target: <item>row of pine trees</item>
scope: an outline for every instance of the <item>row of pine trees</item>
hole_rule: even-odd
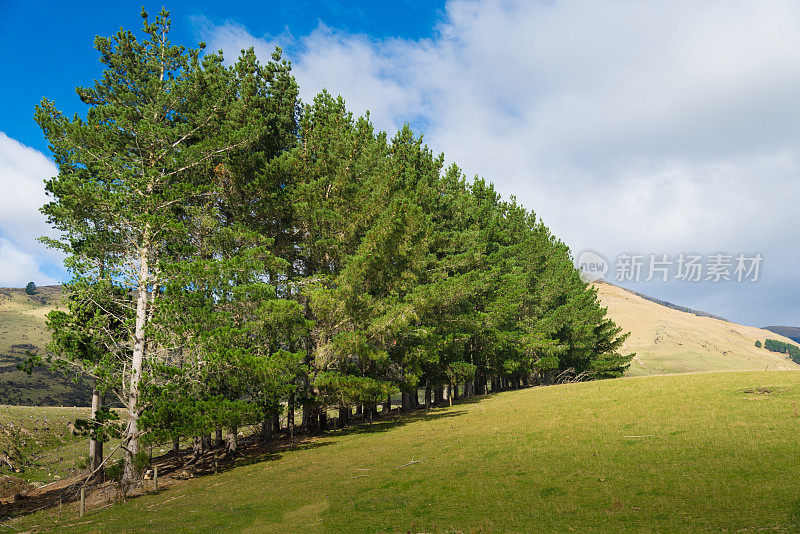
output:
[[[88,108],[85,116],[66,117],[46,98],[35,111],[60,172],[45,183],[51,201],[42,209],[61,236],[46,243],[65,252],[72,279],[66,286],[66,307],[48,316],[53,335],[48,363],[93,380],[93,419],[84,423],[92,438],[93,467],[99,467],[114,415],[110,403],[125,406],[126,480],[135,478],[135,456],[146,442],[175,442],[194,438],[198,451],[209,444],[208,435],[223,428],[234,454],[238,427],[259,424],[265,441],[278,432],[317,432],[348,422],[355,410],[366,419],[391,408],[393,394],[403,411],[419,406],[418,391],[424,391],[424,404],[552,380],[565,373],[590,379],[621,376],[632,357],[618,352],[624,337],[574,268],[569,251],[535,215],[512,200],[503,200],[489,182],[467,179],[456,165],[447,166],[406,126],[392,137],[373,128],[368,116],[354,118],[341,99],[324,92],[303,104],[289,64],[278,49],[267,64],[260,64],[250,49],[229,65],[220,55],[169,43],[170,16],[164,10],[152,22],[144,12],[144,38],[124,30],[95,42],[104,70],[99,80],[76,91]]]

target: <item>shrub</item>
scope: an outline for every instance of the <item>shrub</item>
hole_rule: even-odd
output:
[[[134,457],[133,462],[133,466],[136,478],[141,478],[150,465],[150,458],[148,453],[144,451],[139,451]]]
[[[104,469],[104,473],[107,480],[116,481],[120,481],[124,470],[124,459],[121,458],[116,461],[112,462]]]
[[[800,348],[796,345],[772,339],[767,339],[764,343],[764,347],[768,350],[788,355],[791,359],[797,363],[800,363]]]
[[[760,340],[756,340],[755,342],[755,346],[758,348],[761,348],[762,346],[762,344]]]
[[[30,295],[34,295],[36,293],[37,289],[35,283],[31,281],[26,285],[25,290],[26,294]]]
[[[83,456],[77,459],[76,462],[76,467],[77,469],[82,471],[87,469],[91,463],[91,457],[87,455],[88,456]]]

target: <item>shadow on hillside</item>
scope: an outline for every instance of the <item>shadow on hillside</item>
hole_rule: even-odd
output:
[[[394,411],[390,414],[378,417],[371,423],[364,423],[358,422],[339,429],[327,431],[315,436],[300,435],[291,440],[285,437],[264,444],[260,442],[256,434],[240,439],[240,454],[233,460],[227,460],[222,463],[218,462],[216,472],[223,472],[236,467],[264,462],[279,460],[285,452],[292,452],[319,448],[337,443],[339,437],[360,434],[374,434],[386,432],[393,429],[423,421],[432,421],[462,416],[466,411],[449,409],[445,411],[441,408],[433,408],[428,411],[422,408],[400,414]],[[478,401],[470,399],[469,403]],[[200,474],[211,474],[206,471]],[[207,460],[202,463],[207,466]]]

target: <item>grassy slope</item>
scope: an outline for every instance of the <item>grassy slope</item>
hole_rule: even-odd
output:
[[[86,386],[77,384],[61,375],[40,369],[29,375],[16,368],[17,363],[26,358],[26,351],[41,352],[49,341],[50,334],[47,330],[45,315],[59,304],[61,299],[61,286],[46,286],[38,288],[37,293],[31,296],[25,294],[24,289],[14,288],[0,288],[0,404],[35,405],[76,405],[85,406],[89,401],[89,392]]]
[[[187,531],[301,532],[454,531],[652,531],[744,529],[800,530],[800,463],[797,459],[797,437],[800,430],[800,372],[705,373],[692,375],[640,377],[590,383],[544,387],[497,394],[479,401],[431,411],[429,416],[391,427],[374,425],[372,431],[328,435],[306,448],[216,475],[197,479],[76,519],[75,510],[51,511],[13,521],[14,529],[132,530],[162,532]],[[746,390],[764,387],[771,393],[751,393]],[[397,469],[415,458],[424,461]]]
[[[61,286],[46,286],[38,288],[35,295],[27,295],[23,289],[17,288],[0,288],[0,353],[5,354],[11,352],[15,344],[32,344],[42,349],[50,339],[45,324],[45,315],[60,303],[61,295]]]
[[[89,408],[6,406],[0,405],[0,453],[10,454],[16,465],[21,465],[25,471],[21,473],[14,473],[5,465],[0,465],[0,474],[10,474],[32,482],[48,483],[57,478],[65,478],[75,473],[79,460],[88,455],[86,438],[74,436],[69,432],[67,425],[74,422],[77,418],[88,418]]]
[[[785,356],[755,346],[755,341],[770,337],[790,343],[795,343],[789,339],[762,329],[744,326],[708,317],[702,317],[668,308],[642,298],[609,283],[596,284],[599,298],[613,320],[631,334],[624,348],[637,354],[629,372],[632,376],[652,374],[660,374],[728,370],[800,369],[800,367]]]

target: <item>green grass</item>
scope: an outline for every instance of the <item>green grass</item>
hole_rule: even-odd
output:
[[[37,407],[0,405],[0,453],[10,456],[15,466],[24,468],[24,472],[13,472],[5,463],[0,463],[0,475],[11,475],[25,480],[35,485],[42,485],[78,474],[84,469],[88,454],[88,438],[83,436],[75,436],[68,429],[68,423],[74,423],[77,418],[87,419],[90,415],[90,409],[78,407]],[[119,443],[119,439],[113,439],[106,446],[108,452]]]
[[[79,521],[73,509],[60,515],[51,511],[15,520],[8,527],[21,530],[136,531],[158,532],[230,530],[248,532],[464,532],[555,531],[800,530],[800,416],[800,372],[780,372],[740,372],[631,378],[600,382],[544,387],[503,393],[391,424],[382,424],[349,433],[335,433],[304,447],[212,476],[196,479],[90,514]]]
[[[11,453],[15,463],[24,466],[24,473],[13,473],[6,465],[0,465],[0,474],[10,474],[34,483],[48,483],[60,478],[65,478],[76,472],[79,461],[87,455],[87,438],[72,435],[67,428],[68,423],[74,422],[76,418],[88,418],[89,408],[35,407],[0,405],[0,451],[7,454]]]

